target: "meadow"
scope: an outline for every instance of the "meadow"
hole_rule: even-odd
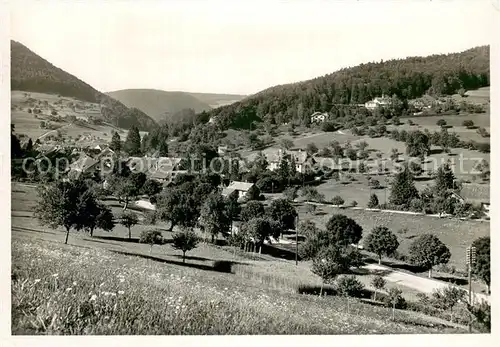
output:
[[[308,213],[304,207],[299,208],[300,219],[303,220],[309,219],[314,221],[318,227],[323,228],[332,214],[337,213],[345,215],[350,218],[354,219],[363,229],[363,235],[365,236],[376,226],[385,226],[395,233],[398,237],[400,244],[398,251],[407,254],[408,247],[416,236],[427,233],[435,235],[449,248],[451,253],[450,266],[454,266],[458,269],[465,270],[465,253],[466,249],[476,238],[490,235],[490,223],[485,221],[464,220],[449,218],[442,218],[420,215],[416,215],[363,210],[347,208],[343,209],[331,206],[321,206],[315,214]]]
[[[13,335],[26,334],[202,334],[357,334],[382,333],[439,333],[466,332],[419,314],[397,310],[395,321],[389,320],[390,313],[388,309],[365,304],[353,299],[349,301],[349,312],[344,298],[303,295],[266,287],[262,282],[243,276],[177,265],[114,253],[106,250],[50,242],[30,237],[15,236],[12,243],[12,331]]]

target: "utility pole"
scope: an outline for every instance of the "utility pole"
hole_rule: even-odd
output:
[[[296,220],[295,228],[296,230],[296,249],[295,258],[296,266],[298,266],[298,230],[299,216],[297,213]]]
[[[473,306],[472,297],[472,267],[475,262],[476,258],[476,248],[472,246],[473,247],[467,247],[466,252],[466,260],[468,271],[468,288],[469,306],[471,307]],[[469,333],[473,332],[472,331],[472,315],[469,311]]]

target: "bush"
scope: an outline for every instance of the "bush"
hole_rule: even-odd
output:
[[[328,132],[332,132],[336,130],[336,128],[335,123],[328,121],[324,121],[326,122],[323,122],[321,127],[322,131]]]
[[[357,297],[361,297],[363,293],[364,287],[362,283],[354,276],[343,276],[337,279],[336,290],[338,294],[344,296]]]
[[[369,183],[369,186],[373,189],[377,189],[381,188],[380,182],[378,181],[379,180],[371,179]]]
[[[463,126],[467,128],[470,128],[474,126],[474,122],[471,120],[464,120],[462,123]]]
[[[386,307],[394,308],[399,309],[405,309],[407,308],[407,304],[405,299],[401,296],[401,291],[396,288],[392,288],[388,291],[388,295],[386,295],[382,296],[382,301]]]
[[[338,206],[343,205],[345,201],[344,200],[341,196],[335,196],[334,198],[333,196],[332,203],[333,205],[337,205]]]
[[[423,212],[425,205],[424,201],[423,200],[418,198],[415,198],[410,201],[410,209],[411,211],[420,213]]]
[[[372,194],[370,197],[367,207],[370,208],[377,208],[379,204],[379,202],[378,198],[376,194]]]
[[[350,207],[356,207],[358,204],[359,203],[355,200],[353,200],[350,205],[352,206]]]

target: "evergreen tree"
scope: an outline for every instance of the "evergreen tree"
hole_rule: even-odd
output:
[[[438,197],[446,197],[450,194],[448,193],[455,188],[455,176],[451,168],[449,162],[442,164],[442,166],[438,168],[435,180],[434,191]]]
[[[119,152],[121,149],[121,139],[119,133],[115,131],[112,136],[111,142],[109,146],[112,151]]]
[[[392,183],[390,199],[391,204],[402,206],[409,206],[410,201],[414,198],[418,198],[418,192],[415,186],[413,181],[413,177],[410,171],[408,164],[405,164],[404,168],[396,175]]]
[[[140,155],[141,151],[141,139],[139,131],[137,127],[133,126],[132,126],[128,132],[126,140],[124,144],[124,150],[130,155]]]

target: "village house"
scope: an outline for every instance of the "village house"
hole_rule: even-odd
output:
[[[219,156],[223,156],[227,153],[228,149],[228,146],[218,146],[218,147],[217,151]]]
[[[391,104],[391,100],[390,98],[385,96],[386,95],[382,95],[382,97],[377,97],[372,100],[365,103],[364,106],[366,108],[372,110],[378,107],[383,107],[388,106]]]
[[[85,154],[82,154],[79,159],[74,162],[70,165],[67,173],[69,178],[73,179],[78,178],[81,174],[88,173],[96,173],[99,169],[99,161]]]
[[[245,198],[250,190],[254,188],[255,184],[251,183],[236,181],[232,181],[227,187],[222,190],[222,194],[225,198],[226,197],[230,195],[234,192],[236,191],[238,194],[238,200]]]
[[[314,112],[310,117],[311,124],[312,123],[321,123],[328,119],[328,113],[324,112],[325,113],[318,112]]]
[[[300,173],[304,173],[314,165],[315,161],[307,152],[302,150],[292,151],[285,151],[281,149],[277,149],[276,151],[266,153],[266,158],[269,164],[268,170],[273,171],[278,169],[284,155],[289,155],[295,164],[296,171]]]
[[[150,178],[161,182],[166,184],[170,183],[178,175],[187,173],[187,170],[180,170],[179,167],[182,159],[173,157],[160,157],[153,161],[150,171],[151,175]]]

